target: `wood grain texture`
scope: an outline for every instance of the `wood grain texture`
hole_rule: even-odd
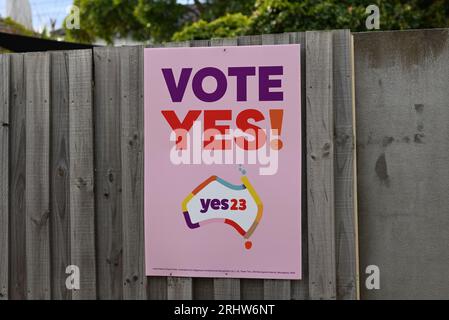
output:
[[[362,33],[354,34],[355,58],[358,189],[361,290],[361,299],[446,299],[449,295],[449,279],[446,275],[449,262],[449,172],[447,168],[449,161],[449,89],[449,29]],[[365,284],[367,275],[365,271],[368,265],[377,265],[380,270],[380,290],[367,290]]]
[[[191,42],[192,41],[181,41],[177,42],[170,42],[160,45],[155,45],[152,47],[189,47]]]
[[[51,56],[51,121],[50,173],[51,185],[50,193],[51,247],[51,285],[52,290],[51,295],[52,299],[59,300],[68,300],[72,298],[72,293],[66,287],[65,282],[67,275],[65,272],[67,266],[71,264],[70,253],[70,202],[69,169],[70,158],[69,147],[69,71],[67,58],[67,54],[63,52],[54,52],[50,54]]]
[[[25,164],[26,178],[25,197],[26,219],[26,261],[27,283],[27,298],[31,300],[38,299],[50,299],[51,290],[50,279],[50,241],[49,237],[50,197],[49,164],[50,126],[50,55],[45,53],[26,54],[25,59],[26,85],[26,151]]]
[[[190,47],[209,47],[210,45],[210,40],[194,40],[190,41]]]
[[[301,248],[302,264],[302,276],[301,280],[291,280],[291,298],[295,300],[305,300],[309,298],[308,264],[308,222],[307,218],[308,214],[307,209],[307,158],[305,150],[307,147],[307,140],[306,113],[306,59],[305,32],[293,32],[287,33],[290,38],[290,43],[295,44],[300,44],[301,60],[300,59],[301,69],[301,113],[302,133],[302,144],[303,148],[302,159],[302,192],[301,199],[302,203],[301,222],[301,240],[302,244]]]
[[[354,169],[355,147],[354,143],[355,139],[353,119],[353,91],[352,64],[353,58],[351,46],[352,38],[349,30],[332,31],[333,37],[332,49],[333,59],[333,91],[335,159],[334,168],[335,208],[335,228],[336,242],[335,247],[336,263],[337,299],[344,299],[349,300],[357,298],[357,270],[356,253],[355,210]]]
[[[212,278],[203,278],[195,277],[197,278],[192,278],[192,286],[193,294],[192,299],[195,300],[209,300],[213,298],[214,296],[214,279]]]
[[[0,83],[0,300],[6,300],[9,296],[9,209],[9,87],[10,55],[0,55],[0,79],[3,79]]]
[[[223,38],[219,39],[211,39],[210,42],[210,46],[234,46],[238,45],[237,40],[237,38]]]
[[[359,238],[359,231],[358,208],[358,198],[357,159],[357,136],[356,113],[355,84],[355,62],[354,41],[354,37],[351,33],[351,38],[352,66],[352,107],[353,122],[354,150],[353,170],[354,200],[354,211],[355,213],[354,218],[355,240],[356,238],[355,246],[356,274],[356,299],[360,300],[361,295],[360,282],[360,255],[359,251],[360,247]]]
[[[291,281],[289,280],[277,280],[267,279],[265,280],[264,281],[264,299],[267,300],[290,300],[291,298]]]
[[[259,45],[262,45],[262,36],[260,35],[251,35],[249,36],[240,36],[237,38],[237,42],[239,46]]]
[[[214,278],[214,287],[213,298],[216,300],[240,300],[241,292],[240,279],[230,279]]]
[[[286,33],[280,33],[278,34],[267,34],[261,35],[261,44],[264,45],[268,45],[285,44],[289,44],[290,42],[290,34]]]
[[[26,104],[25,77],[24,54],[12,54],[10,57],[10,147],[10,178],[9,182],[10,198],[10,255],[9,259],[10,281],[10,299],[17,300],[21,300],[26,299],[26,249],[25,238],[26,232],[25,221],[26,217],[25,206],[25,183],[26,179],[25,166],[26,122],[25,124]]]
[[[167,277],[167,300],[193,300],[193,291],[192,282],[191,278],[173,277]]]
[[[334,216],[334,149],[333,136],[334,132],[333,119],[333,91],[332,36],[332,32],[306,32],[306,95],[307,103],[306,107],[307,117],[306,123],[307,129],[307,168],[308,176],[307,180],[308,200],[309,266],[309,291],[311,299],[336,299],[335,231]]]
[[[168,298],[168,292],[167,277],[158,277],[154,276],[152,277],[147,277],[147,298],[150,300],[167,300]]]
[[[73,291],[73,299],[77,300],[96,299],[96,272],[95,249],[95,222],[94,199],[94,149],[93,144],[94,140],[93,133],[92,56],[91,49],[68,52],[68,64],[70,88],[69,93],[69,149],[70,159],[69,164],[70,182],[70,241],[71,245],[70,262],[80,268],[80,290]]]
[[[96,223],[97,272],[98,288],[97,296],[101,299],[123,299],[123,240],[121,182],[121,118],[120,105],[121,101],[120,90],[120,48],[94,48],[95,81],[94,100],[95,153]]]
[[[144,166],[143,160],[144,146],[143,141],[144,137],[143,130],[143,94],[144,90],[143,81],[143,47],[125,47],[120,50],[120,64],[121,118],[121,147],[122,179],[123,245],[123,299],[146,299],[146,289],[144,237],[144,196],[143,192]]]

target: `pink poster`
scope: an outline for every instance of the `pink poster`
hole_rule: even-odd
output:
[[[145,151],[145,248],[146,274],[154,276],[219,277],[240,278],[301,279],[301,153],[300,45],[273,45],[267,46],[188,48],[145,48],[145,102],[144,109]]]

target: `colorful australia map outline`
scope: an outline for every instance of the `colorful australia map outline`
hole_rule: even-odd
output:
[[[242,190],[247,189],[249,193],[255,202],[257,206],[257,213],[255,219],[250,227],[247,232],[234,221],[230,219],[226,218],[220,219],[219,218],[211,219],[215,222],[223,222],[231,226],[240,234],[247,240],[249,239],[257,227],[262,217],[263,213],[263,204],[260,198],[246,176],[242,176],[241,180],[243,184],[239,185],[235,185],[228,182],[214,175],[210,177],[204,181],[199,185],[186,197],[182,203],[182,209],[183,213],[187,226],[191,229],[195,229],[201,226],[200,222],[196,223],[192,223],[190,215],[187,208],[188,203],[192,200],[192,198],[211,183],[215,181],[231,189],[236,190]],[[250,249],[252,245],[250,241],[247,241],[245,244],[246,249]]]

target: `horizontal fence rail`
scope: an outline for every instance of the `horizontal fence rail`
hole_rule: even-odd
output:
[[[348,30],[278,34],[165,44],[166,47],[267,45],[301,43],[301,75],[302,113],[304,145],[302,229],[303,279],[298,281],[280,280],[146,277],[144,265],[143,182],[143,47],[108,47],[89,50],[0,55],[0,166],[0,299],[354,299],[358,298],[357,235],[355,172],[355,146],[352,36]],[[81,277],[80,290],[67,290],[66,281],[71,264],[79,267]]]

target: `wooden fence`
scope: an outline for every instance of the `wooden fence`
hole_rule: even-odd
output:
[[[303,279],[299,281],[276,280],[145,277],[144,267],[143,202],[143,47],[109,47],[75,51],[0,55],[0,62],[0,244],[0,299],[356,299],[358,295],[358,263],[356,225],[354,96],[352,36],[348,30],[333,31],[278,34],[215,40],[172,43],[166,46],[199,46],[254,45],[300,43],[302,50],[302,103],[304,127],[304,180],[302,217],[303,239]],[[78,265],[81,272],[81,290],[66,290],[67,265]]]

